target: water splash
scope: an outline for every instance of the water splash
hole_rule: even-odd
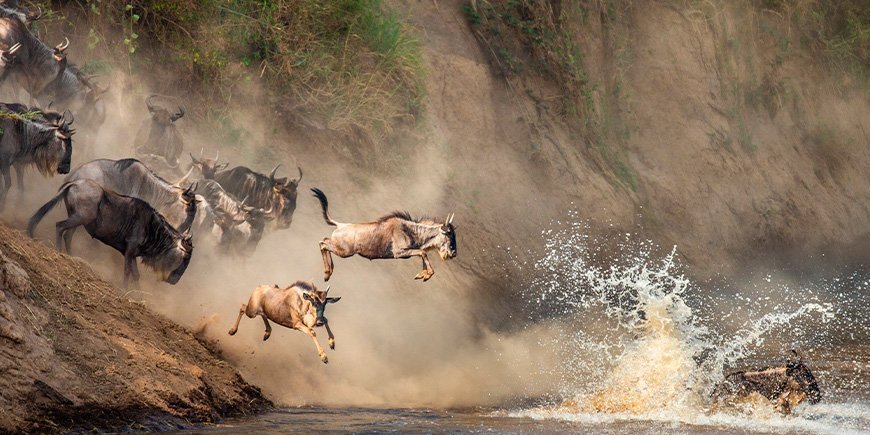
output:
[[[725,298],[686,279],[678,263],[676,247],[665,253],[650,241],[638,241],[633,234],[624,234],[614,248],[589,237],[586,223],[566,223],[561,230],[544,230],[545,253],[535,265],[536,277],[526,294],[533,302],[563,318],[575,319],[576,328],[553,337],[546,344],[564,350],[566,367],[556,403],[510,413],[514,416],[563,419],[598,423],[612,419],[637,419],[756,428],[762,420],[766,429],[824,430],[818,421],[839,422],[835,427],[857,429],[870,422],[866,404],[848,404],[852,416],[836,416],[838,408],[800,405],[789,418],[774,412],[772,405],[762,400],[732,411],[711,410],[710,393],[728,369],[767,352],[783,363],[787,350],[823,337],[824,333],[789,337],[790,330],[805,331],[799,324],[810,322],[824,331],[842,312],[823,297],[807,289],[788,290],[757,297],[736,292]],[[720,318],[738,326],[730,329],[719,324]]]

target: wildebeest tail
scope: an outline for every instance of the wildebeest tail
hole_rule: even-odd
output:
[[[323,191],[317,188],[312,188],[311,190],[320,202],[322,208],[323,216],[327,224],[334,226],[338,226],[337,222],[331,219],[328,213],[328,201],[326,196]]]
[[[27,230],[29,236],[33,239],[35,228],[42,219],[65,195],[72,183],[65,183],[59,190],[56,196],[43,205],[29,220]]]

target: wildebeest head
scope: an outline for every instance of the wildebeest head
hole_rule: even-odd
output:
[[[179,105],[177,112],[171,112],[165,108],[154,104],[153,99],[158,95],[151,95],[146,100],[146,105],[151,115],[152,122],[162,126],[168,126],[184,116],[185,112],[185,109],[183,105]]]
[[[451,214],[440,227],[440,232],[437,237],[436,244],[438,247],[440,257],[444,260],[455,258],[457,254],[457,250],[455,228],[452,222],[455,214]]]
[[[214,159],[201,157],[202,158],[197,158],[191,153],[189,153],[192,163],[192,168],[196,168],[202,175],[203,179],[214,179],[215,174],[219,171],[225,169],[230,163],[219,163],[219,151]]]
[[[69,173],[71,165],[72,147],[72,136],[76,131],[70,127],[74,120],[72,114],[68,111],[60,115],[54,114],[50,112],[43,115],[51,132],[51,135],[48,140],[38,151],[39,155],[35,161],[38,169],[45,174],[51,174],[55,173],[65,174]]]
[[[321,291],[315,287],[314,290],[305,291],[302,297],[311,302],[311,306],[308,312],[304,315],[303,322],[310,327],[323,326],[327,321],[324,314],[326,305],[332,303],[337,303],[342,297],[332,298],[334,297],[327,297],[330,288],[328,285],[325,291]]]
[[[277,229],[285,229],[290,227],[296,207],[298,186],[303,176],[302,168],[297,166],[299,173],[299,178],[295,179],[281,178],[275,178],[276,172],[280,166],[280,163],[271,172],[269,177],[272,183],[272,193],[271,191],[272,205],[269,212],[276,218]]]
[[[813,374],[803,362],[801,358],[796,351],[792,350],[797,360],[788,359],[786,366],[786,374],[796,382],[799,390],[805,394],[811,404],[817,404],[821,399],[821,393],[817,382]]]
[[[191,259],[193,250],[192,238],[189,232],[186,231],[181,234],[172,250],[167,255],[166,264],[168,265],[167,270],[171,270],[164,280],[170,284],[176,284],[184,273]]]

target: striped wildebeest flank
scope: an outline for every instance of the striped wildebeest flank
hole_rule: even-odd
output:
[[[108,89],[101,89],[96,85],[74,65],[67,63],[65,51],[69,45],[68,39],[52,49],[37,38],[21,20],[19,14],[11,13],[6,9],[0,7],[0,51],[7,52],[17,44],[19,46],[12,56],[15,60],[3,71],[2,78],[10,80],[26,91],[33,98],[45,105],[51,102],[61,110],[69,110],[75,113],[81,124],[87,127],[92,133],[96,133],[105,120],[105,104],[100,96]]]
[[[191,259],[193,248],[190,233],[177,231],[153,208],[145,201],[106,190],[93,180],[78,180],[66,183],[60,188],[58,194],[39,209],[28,222],[28,234],[32,237],[38,222],[63,198],[69,218],[56,223],[56,245],[58,250],[69,252],[72,236],[77,226],[83,226],[91,236],[121,252],[125,257],[124,287],[131,281],[138,286],[139,275],[136,259],[142,257],[143,263],[160,274],[162,279],[171,284],[176,284],[184,273]],[[192,221],[195,213],[191,212],[188,217]],[[195,212],[195,203],[189,206]]]
[[[264,285],[258,286],[252,293],[247,303],[242,304],[233,327],[228,332],[230,336],[235,335],[243,315],[252,318],[259,316],[263,319],[266,330],[263,338],[264,342],[270,337],[272,329],[269,320],[291,329],[297,330],[307,334],[312,338],[322,363],[328,363],[327,355],[317,340],[314,328],[322,326],[327,330],[329,347],[334,350],[335,346],[334,337],[325,314],[325,309],[327,304],[339,302],[340,297],[328,297],[329,287],[322,291],[310,282],[298,281],[283,289],[276,285],[272,286]]]
[[[329,215],[327,196],[319,189],[312,187],[312,191],[321,204],[323,216],[327,224],[337,227],[330,237],[324,238],[319,244],[324,266],[324,280],[329,281],[334,269],[331,253],[344,258],[356,255],[369,259],[405,259],[417,256],[422,258],[424,269],[414,278],[427,281],[434,275],[434,271],[427,257],[426,251],[436,249],[443,261],[456,257],[457,252],[455,227],[452,223],[453,215],[448,216],[442,224],[430,219],[414,219],[406,212],[392,212],[372,222],[362,223],[342,223],[334,221]]]
[[[190,224],[187,220],[187,214],[190,204],[196,204],[195,192],[195,185],[186,187],[166,181],[141,162],[135,159],[112,160],[108,159],[99,159],[87,163],[75,169],[64,181],[68,182],[83,179],[90,179],[109,190],[144,200],[166,217],[168,222],[180,231],[185,231],[190,228]]]
[[[149,118],[143,121],[134,139],[134,151],[138,157],[162,166],[178,174],[179,159],[184,148],[182,135],[174,123],[185,115],[185,109],[183,104],[179,104],[176,110],[172,111],[156,103],[155,99],[159,95],[150,95],[146,100],[146,105],[150,114]]]
[[[0,104],[0,171],[3,177],[3,186],[0,192],[0,209],[4,204],[6,195],[11,187],[11,169],[14,165],[18,174],[19,186],[23,186],[23,171],[26,166],[35,166],[44,176],[51,176],[57,173],[67,174],[70,170],[72,151],[72,135],[76,132],[71,127],[73,120],[71,113],[45,115],[38,111],[19,113],[22,105],[12,105]]]
[[[265,227],[265,217],[269,211],[247,205],[244,199],[240,201],[227,192],[215,180],[206,180],[199,183],[197,192],[203,196],[213,215],[214,224],[211,233],[218,238],[220,247],[228,252],[249,255],[253,253],[262,237]]]
[[[727,375],[722,383],[715,388],[712,395],[714,402],[718,404],[728,404],[756,393],[770,401],[778,411],[788,415],[795,406],[808,399],[810,404],[817,404],[821,399],[821,393],[816,378],[800,357],[795,350],[791,350],[797,360],[790,359],[783,365],[768,367],[759,369],[736,371]]]
[[[247,198],[247,203],[251,206],[270,211],[266,218],[273,222],[278,229],[285,229],[290,227],[296,207],[297,195],[297,189],[303,175],[301,168],[297,166],[299,179],[275,178],[276,172],[281,165],[279,164],[267,175],[255,172],[248,168],[241,166],[216,173],[214,179],[228,192],[238,198]]]

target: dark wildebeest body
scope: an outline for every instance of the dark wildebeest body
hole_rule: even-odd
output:
[[[163,275],[162,279],[171,284],[176,284],[184,273],[192,256],[193,249],[190,234],[177,232],[160,214],[144,201],[105,190],[93,180],[78,180],[63,185],[56,196],[38,210],[28,223],[28,232],[31,238],[38,223],[60,200],[64,200],[69,218],[56,223],[56,245],[59,250],[69,252],[72,230],[83,225],[91,236],[121,252],[125,258],[124,285],[132,278],[135,284],[140,278],[135,258],[141,257],[144,263]],[[191,203],[190,208],[195,209],[195,205]]]
[[[50,128],[59,127],[62,136],[66,136],[71,137],[76,131],[70,128],[73,120],[70,114],[61,114],[57,112],[49,111],[45,111],[36,107],[29,107],[23,104],[17,103],[0,103],[0,115],[4,112],[21,115],[22,118],[38,123]],[[18,188],[22,193],[25,189],[23,178],[27,166],[34,163],[28,158],[15,160],[12,165],[15,169]],[[67,122],[66,118],[67,116],[71,118]],[[72,148],[69,146],[70,156]],[[45,171],[39,171],[45,174]]]
[[[303,175],[301,168],[297,167],[299,174],[299,179],[291,180],[284,178],[274,178],[279,165],[271,171],[269,176],[257,173],[245,167],[237,167],[216,173],[214,179],[228,192],[238,198],[246,198],[249,205],[265,210],[270,210],[267,219],[275,222],[277,228],[282,229],[290,228],[296,207],[297,189]]]
[[[228,193],[215,180],[206,180],[199,184],[198,191],[205,199],[214,215],[214,223],[218,228],[220,244],[225,250],[247,254],[252,254],[262,237],[265,226],[265,216],[268,212],[258,208],[246,205]]]
[[[43,104],[53,103],[55,107],[61,110],[69,110],[75,113],[80,122],[95,132],[105,120],[105,105],[100,96],[106,91],[97,87],[75,65],[68,65],[63,51],[68,47],[68,42],[60,45],[52,49],[40,41],[15,14],[5,13],[0,9],[0,51],[7,51],[16,44],[20,44],[20,48],[15,52],[13,65],[6,65],[10,71],[4,71],[3,78],[11,78],[30,94],[35,99]]]
[[[155,105],[152,100],[157,95],[151,95],[145,102],[151,116],[143,122],[136,135],[134,142],[134,150],[139,158],[148,158],[164,166],[169,170],[177,172],[180,157],[183,151],[183,139],[175,123],[179,119],[185,115],[184,105],[179,105],[178,110],[173,113],[163,107]]]
[[[328,359],[323,349],[318,342],[313,328],[323,326],[327,330],[329,347],[335,350],[335,340],[324,313],[327,304],[338,302],[341,298],[334,298],[328,297],[329,287],[324,291],[320,291],[314,284],[309,282],[298,281],[283,289],[276,286],[261,285],[254,290],[246,304],[242,304],[235,323],[228,333],[232,336],[237,332],[240,321],[243,315],[252,318],[258,316],[262,317],[266,328],[263,340],[267,340],[271,334],[270,320],[288,328],[298,330],[307,334],[312,338],[323,363],[328,363]]]
[[[328,213],[328,202],[324,193],[315,187],[311,190],[320,202],[324,218],[327,224],[337,227],[330,237],[324,238],[319,244],[324,264],[324,279],[328,281],[334,269],[331,253],[343,258],[358,255],[368,259],[404,259],[418,256],[422,258],[424,269],[414,278],[426,281],[435,274],[427,257],[426,250],[437,249],[443,261],[457,256],[455,229],[452,223],[453,216],[448,217],[442,225],[430,219],[414,220],[407,212],[395,212],[384,216],[375,221],[366,223],[340,223],[331,219]]]
[[[0,111],[0,169],[3,179],[3,186],[0,192],[0,209],[4,205],[6,196],[11,186],[11,169],[14,165],[18,174],[19,185],[23,185],[23,167],[33,164],[44,176],[50,176],[56,173],[67,174],[70,169],[72,150],[72,136],[75,132],[69,127],[73,119],[67,119],[67,113],[59,117],[52,116],[52,121],[35,115],[33,119],[28,119],[23,115],[10,109],[21,109],[13,105],[1,105]]]
[[[772,402],[779,411],[785,414],[790,413],[792,409],[808,398],[810,403],[815,404],[821,400],[821,393],[817,382],[814,376],[807,366],[800,360],[796,361],[788,360],[786,365],[753,370],[736,371],[728,374],[723,382],[716,387],[712,395],[715,402],[724,403],[746,397],[753,393],[759,394]]]
[[[107,189],[121,194],[138,198],[147,202],[161,213],[169,222],[180,231],[185,231],[191,227],[184,223],[187,218],[188,205],[195,202],[195,196],[193,186],[186,189],[170,183],[159,176],[138,160],[132,159],[113,160],[105,159],[99,159],[86,163],[75,170],[66,178],[67,182],[83,179],[91,179]]]

